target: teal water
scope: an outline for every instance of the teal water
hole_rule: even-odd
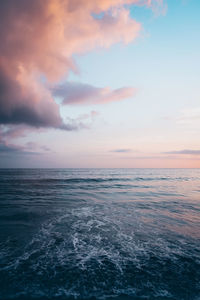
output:
[[[149,299],[179,299],[196,300],[200,299],[200,170],[196,169],[0,169],[0,300],[14,299],[22,300],[41,299]]]

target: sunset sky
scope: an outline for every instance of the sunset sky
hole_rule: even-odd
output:
[[[76,167],[114,167],[135,168],[200,167],[200,0],[35,0],[8,0],[0,2],[0,167]]]

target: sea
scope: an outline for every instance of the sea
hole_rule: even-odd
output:
[[[99,299],[104,300],[157,299],[200,300],[200,169],[0,169],[0,300],[50,300]]]

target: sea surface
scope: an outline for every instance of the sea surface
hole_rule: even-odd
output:
[[[165,299],[200,300],[200,169],[0,169],[0,300],[16,299],[20,300],[75,299],[114,299],[118,300],[141,299]]]

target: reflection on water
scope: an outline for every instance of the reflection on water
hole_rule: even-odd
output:
[[[0,170],[0,299],[114,299],[200,299],[200,170],[136,169],[59,169],[33,170],[22,169],[18,170]]]

